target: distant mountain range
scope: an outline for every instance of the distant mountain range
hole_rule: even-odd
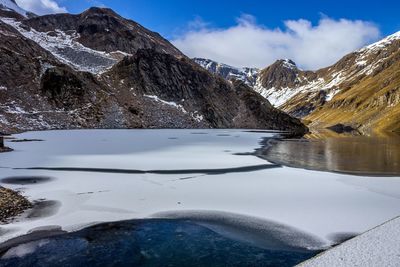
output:
[[[241,69],[204,59],[193,59],[202,67],[227,79],[236,78],[244,81],[268,100],[275,106],[295,117],[301,118],[308,122],[312,128],[324,128],[341,124],[353,129],[363,132],[368,132],[372,130],[393,131],[400,132],[400,31],[375,43],[347,55],[332,66],[315,71],[304,71],[298,68],[292,60],[279,60],[267,68],[260,70],[245,68]],[[248,70],[252,69],[249,79]]]
[[[264,98],[246,84],[253,85],[245,80],[230,82],[205,70],[183,54],[162,36],[145,28],[136,22],[125,19],[109,9],[99,8],[92,8],[78,15],[64,14],[37,16],[18,7],[13,0],[0,0],[0,132],[12,132],[30,130],[84,128],[257,128],[283,130],[303,134],[308,130],[300,121],[275,108]],[[250,80],[252,71],[248,70]]]

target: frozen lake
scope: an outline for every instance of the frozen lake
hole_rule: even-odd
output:
[[[325,249],[344,238],[361,233],[400,214],[400,177],[372,177],[305,170],[276,165],[251,154],[261,146],[260,142],[275,135],[271,132],[235,130],[75,130],[66,131],[29,132],[14,136],[19,139],[39,139],[44,141],[12,143],[6,142],[15,152],[0,154],[1,185],[20,190],[32,201],[43,200],[33,211],[29,211],[15,222],[0,226],[1,242],[43,227],[58,226],[67,231],[75,231],[102,222],[138,219],[189,220],[228,239],[243,242],[257,248],[283,248],[314,250]]]

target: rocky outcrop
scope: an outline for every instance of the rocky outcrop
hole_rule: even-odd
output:
[[[0,19],[0,104],[0,130],[7,133],[25,130],[94,128],[266,128],[304,133],[308,129],[297,120],[275,109],[263,98],[246,85],[234,82],[229,82],[208,72],[183,55],[165,39],[134,22],[124,19],[109,9],[93,8],[79,15],[64,14],[50,15],[18,21],[13,18]]]
[[[258,84],[266,89],[274,88],[278,90],[285,88],[292,88],[304,85],[309,79],[315,78],[315,74],[312,72],[305,72],[301,70],[297,67],[296,63],[289,59],[283,60],[278,60],[274,63],[266,68],[260,71]]]
[[[64,32],[73,31],[80,35],[77,41],[89,48],[100,51],[109,52],[121,51],[126,53],[133,54],[139,49],[153,49],[159,52],[163,52],[177,56],[183,56],[183,54],[171,44],[157,33],[148,30],[136,22],[129,20],[123,18],[110,9],[104,8],[96,8],[94,7],[78,15],[68,14],[63,14],[49,15],[37,17],[23,21],[24,25],[31,27],[40,32],[51,32],[56,30],[60,30]]]
[[[332,66],[315,71],[304,71],[298,68],[292,60],[279,60],[256,74],[256,82],[253,89],[266,98],[275,106],[293,116],[304,119],[309,122],[312,128],[324,128],[340,124],[348,125],[363,132],[367,132],[371,130],[400,131],[400,97],[399,93],[400,31],[377,42],[345,56]],[[219,71],[211,66],[206,68],[217,75]]]
[[[27,199],[17,192],[3,187],[0,187],[0,222],[3,223],[7,222],[10,219],[18,215],[19,215],[26,210],[33,207],[32,206],[32,205]]]
[[[132,92],[137,96],[152,97],[157,96],[158,101],[174,106],[194,120],[210,127],[223,128],[264,128],[282,130],[292,130],[298,132],[304,132],[308,130],[298,121],[271,106],[268,101],[263,98],[242,82],[237,81],[230,83],[219,77],[212,75],[186,58],[178,59],[174,56],[149,50],[140,50],[132,57],[127,57],[119,63],[104,75],[105,80],[120,92]]]

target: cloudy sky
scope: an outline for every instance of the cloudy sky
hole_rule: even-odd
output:
[[[289,58],[305,69],[315,69],[332,64],[346,54],[389,34],[400,30],[400,24],[395,1],[381,0],[378,5],[369,5],[365,1],[349,0],[323,1],[317,0],[300,1],[229,0],[167,0],[51,0],[16,0],[20,6],[37,14],[42,14],[66,12],[79,13],[91,6],[111,7],[122,15],[132,19],[155,31],[159,32],[190,57],[199,57],[210,58],[230,65],[239,66],[264,67],[281,58]]]

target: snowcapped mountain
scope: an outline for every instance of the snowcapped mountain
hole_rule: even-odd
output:
[[[399,87],[400,71],[400,31],[377,42],[345,56],[332,66],[315,71],[306,71],[299,69],[293,61],[287,59],[279,60],[262,70],[252,72],[252,80],[246,82],[256,91],[269,100],[271,104],[294,116],[304,118],[308,121],[312,121],[311,126],[322,127],[342,123],[348,124],[355,128],[362,130],[374,129],[393,130],[400,131],[400,91]],[[208,70],[227,78],[237,78],[241,80],[247,80],[246,72],[241,69],[204,59],[195,61]]]
[[[242,68],[238,68],[221,63],[209,59],[197,58],[192,59],[199,65],[212,73],[219,75],[228,80],[234,79],[239,80],[244,82],[250,86],[254,86],[256,82],[259,70],[260,69],[254,68],[248,68],[246,67]]]
[[[334,96],[325,102],[306,117],[306,119],[311,120],[316,127],[341,123],[347,124],[362,131],[376,130],[393,131],[400,132],[400,31],[387,37],[380,41],[359,50],[346,56],[334,65],[319,72],[320,77],[325,71],[327,77],[334,78],[329,90],[330,93],[334,92]],[[298,94],[298,98],[286,103],[283,107],[285,110],[290,111],[300,106],[300,101],[306,100],[305,94]],[[306,101],[312,102],[314,98],[310,98]]]
[[[296,90],[292,88],[299,86],[304,78],[304,74],[310,74],[310,72],[304,72],[297,68],[296,64],[291,59],[278,60],[273,64],[265,69],[261,70],[256,68],[251,68],[247,67],[239,68],[231,66],[208,59],[198,58],[192,59],[203,68],[228,80],[236,79],[244,82],[255,89],[256,91],[269,100],[272,105],[278,107],[284,103],[293,96],[296,92]]]
[[[0,9],[6,11],[13,11],[21,15],[26,17],[28,13],[28,12],[21,8],[16,4],[15,0],[0,0]]]
[[[0,91],[0,132],[11,132],[25,130],[80,128],[265,128],[303,133],[308,130],[300,121],[276,109],[266,100],[242,82],[228,82],[209,73],[184,55],[164,38],[133,21],[125,19],[109,9],[91,8],[81,14],[58,14],[27,18],[11,8],[14,2],[7,1],[7,6],[0,10]]]

